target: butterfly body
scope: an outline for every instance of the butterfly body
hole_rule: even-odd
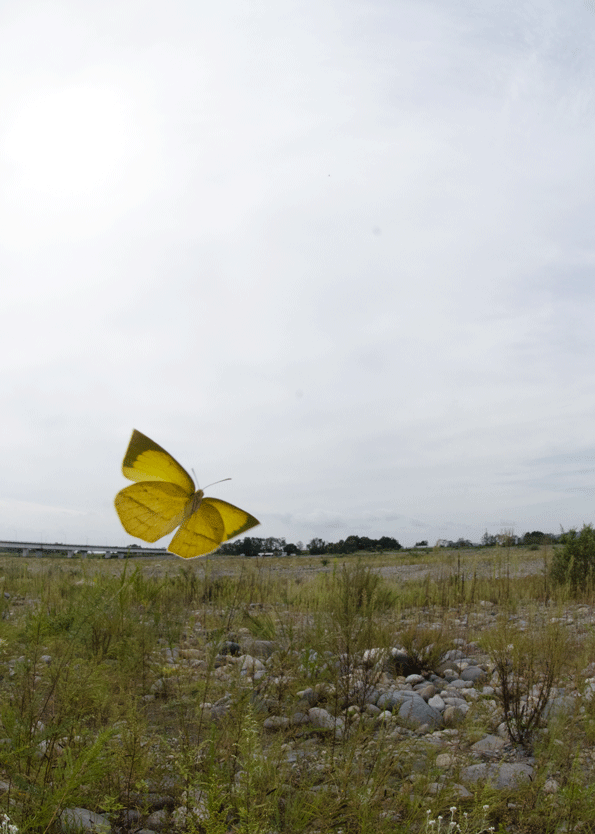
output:
[[[191,477],[171,455],[148,437],[134,429],[122,466],[123,475],[135,483],[121,490],[116,496],[115,505],[122,524],[128,533],[149,542],[154,542],[180,527],[167,549],[183,558],[204,556],[216,549],[222,543],[259,524],[258,520],[238,507],[221,500],[204,496],[203,490],[197,489]]]

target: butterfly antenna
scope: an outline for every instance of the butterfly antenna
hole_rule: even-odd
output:
[[[208,488],[211,486],[227,481],[231,480],[230,476],[229,478],[221,479],[220,481],[214,482],[210,484],[203,488],[203,490]]]

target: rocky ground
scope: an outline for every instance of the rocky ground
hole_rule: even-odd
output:
[[[291,690],[291,679],[283,679],[281,656],[285,648],[271,640],[254,640],[245,628],[221,642],[215,662],[215,677],[227,692],[215,701],[201,703],[204,719],[219,725],[232,718],[234,700],[248,693],[263,739],[263,751],[283,737],[281,748],[289,779],[297,786],[303,778],[309,792],[318,789],[313,774],[319,773],[321,785],[329,777],[329,744],[339,745],[358,734],[361,741],[358,754],[369,767],[381,750],[383,756],[397,762],[387,783],[387,795],[405,792],[420,799],[443,796],[447,802],[465,802],[481,784],[504,794],[513,807],[515,792],[540,779],[540,790],[554,801],[564,781],[564,774],[545,768],[532,749],[510,742],[498,697],[498,680],[489,657],[476,644],[459,637],[431,671],[412,671],[412,660],[399,645],[387,651],[372,647],[357,657],[348,658],[310,652],[303,656],[301,673],[306,672],[312,684],[297,691],[292,698],[279,698],[277,693]],[[208,820],[207,802],[200,790],[185,794],[173,780],[169,791],[160,784],[148,785],[145,795],[134,797],[130,806],[110,817],[75,808],[62,815],[63,830],[134,830],[147,834],[187,828],[189,818],[205,826]],[[553,687],[546,712],[547,718],[571,716],[588,704],[595,688],[595,666],[584,670],[581,688]],[[204,636],[198,626],[177,648],[163,650],[163,663],[201,678],[206,662]],[[586,605],[567,609],[564,625],[578,631],[593,627],[595,611]],[[495,607],[485,602],[484,610],[473,614],[473,632],[490,627],[494,623]],[[167,698],[168,675],[154,682],[146,702]],[[592,769],[595,747],[585,744],[581,754],[583,767]],[[335,685],[315,681],[325,678],[329,666],[337,671]],[[458,620],[463,632],[471,625],[467,614]],[[515,617],[522,629],[524,621],[521,613]],[[539,732],[547,733],[547,722]]]

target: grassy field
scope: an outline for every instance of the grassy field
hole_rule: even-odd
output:
[[[230,832],[359,832],[464,831],[562,832],[595,830],[595,706],[588,697],[594,652],[595,595],[588,588],[578,595],[548,580],[552,548],[534,550],[514,548],[384,553],[371,556],[199,560],[186,563],[176,558],[113,560],[0,557],[0,809],[20,831],[59,832],[64,808],[83,807],[109,816],[114,831],[151,828],[150,812],[161,805],[160,829],[223,834]],[[440,732],[378,722],[352,694],[386,683],[386,668],[367,660],[369,649],[384,658],[392,647],[405,647],[423,675],[436,670],[447,650],[469,645],[486,668],[492,692],[480,692],[459,728]],[[450,789],[460,778],[455,767],[446,774],[435,765],[437,748],[454,750],[453,761],[466,761],[472,745],[505,721],[509,725],[508,753],[518,748],[531,759],[535,777],[511,792],[480,782],[463,797]],[[311,691],[337,723],[333,729],[288,721]],[[572,714],[544,726],[538,698],[551,692],[576,695]]]

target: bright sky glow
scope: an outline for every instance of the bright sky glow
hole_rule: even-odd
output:
[[[162,4],[87,0],[40,3],[5,3],[0,14],[0,381],[3,403],[0,439],[0,537],[123,544],[128,541],[113,508],[113,496],[126,483],[119,470],[133,427],[156,440],[205,483],[232,476],[211,493],[239,505],[263,521],[253,534],[299,540],[391,535],[405,544],[515,529],[553,531],[594,521],[595,473],[595,4],[587,0],[467,4],[454,0],[339,0]]]

